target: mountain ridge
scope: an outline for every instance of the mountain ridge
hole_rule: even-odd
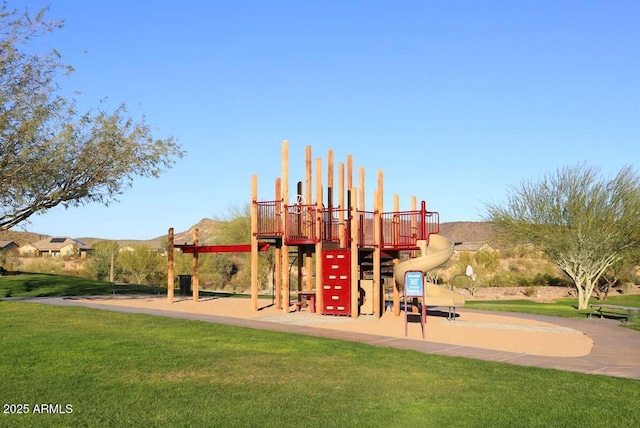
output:
[[[458,221],[440,223],[440,234],[454,242],[495,243],[497,234],[492,223],[488,222]],[[174,234],[174,243],[193,242],[192,231],[194,227],[198,229],[200,243],[212,243],[215,239],[218,227],[223,221],[207,218],[203,218],[188,229]],[[6,230],[8,231],[0,231],[0,240],[16,242],[20,246],[53,236],[51,235],[22,231]],[[116,241],[122,246],[128,246],[140,244],[153,248],[163,248],[168,238],[167,234],[148,239],[120,239],[108,241]],[[74,238],[88,245],[106,239],[93,237],[80,237]]]

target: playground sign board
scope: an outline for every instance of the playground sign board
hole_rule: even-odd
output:
[[[424,286],[424,273],[421,271],[407,271],[405,274],[404,307],[405,313],[405,337],[408,336],[408,321],[410,309],[410,306],[406,299],[409,298],[417,300],[418,298],[422,300],[421,304],[419,305],[420,309],[420,314],[419,314],[422,333],[422,338],[425,339],[426,315],[425,289]]]
[[[424,295],[424,273],[420,271],[406,271],[405,274],[405,297],[418,297],[422,298]]]

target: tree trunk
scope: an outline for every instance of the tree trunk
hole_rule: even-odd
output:
[[[582,310],[587,309],[589,305],[589,301],[593,293],[596,284],[593,281],[592,283],[583,285],[576,285],[578,292],[578,310]]]
[[[586,303],[585,300],[585,293],[586,295],[584,288],[580,285],[576,284],[576,286],[578,293],[578,310],[585,309],[588,307],[588,303],[587,305],[588,300],[588,298]]]

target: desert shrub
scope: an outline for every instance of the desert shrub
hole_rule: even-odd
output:
[[[50,257],[46,257],[44,258],[40,258],[29,263],[28,268],[29,271],[35,273],[60,274],[60,275],[65,274],[65,265],[63,260]]]
[[[512,277],[517,273],[508,271],[502,271],[497,273],[489,279],[487,281],[487,286],[493,287],[497,287],[510,286],[512,283]]]
[[[19,259],[16,252],[14,251],[0,250],[0,266],[8,271],[14,271],[19,269],[20,263]]]
[[[102,240],[94,243],[92,247],[92,252],[84,264],[83,269],[87,277],[102,280],[106,280],[110,279],[111,265],[113,259],[114,278],[118,279],[121,273],[121,269],[117,262],[117,255],[119,251],[119,245],[116,241]]]
[[[533,282],[531,277],[530,275],[522,274],[516,274],[515,276],[514,274],[515,285],[518,286],[531,287]]]
[[[636,286],[636,285],[630,282],[624,282],[619,288],[620,293],[625,294],[631,294],[631,293]]]
[[[547,273],[542,274],[536,274],[533,278],[533,285],[540,286],[548,286],[569,287],[573,285],[570,279],[566,278],[563,278],[551,275]]]
[[[524,273],[509,271],[501,271],[488,280],[486,285],[494,287],[505,287],[520,286],[524,287],[535,286],[547,286],[570,287],[574,285],[569,278],[563,278],[545,273],[538,273],[534,275]]]
[[[516,272],[507,271],[503,271],[497,273],[487,281],[487,286],[496,287],[528,286],[533,284],[529,276]]]

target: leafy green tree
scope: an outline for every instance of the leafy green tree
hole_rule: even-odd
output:
[[[156,139],[144,119],[137,121],[128,116],[126,108],[123,104],[112,112],[101,107],[84,112],[77,111],[75,100],[62,95],[58,83],[59,78],[72,72],[72,68],[62,63],[59,52],[35,43],[43,36],[62,27],[64,22],[45,20],[46,8],[32,17],[29,13],[10,10],[4,2],[0,7],[0,169],[0,230],[7,229],[26,220],[33,214],[43,212],[55,206],[76,206],[94,202],[109,204],[130,185],[135,176],[154,177],[172,166],[176,157],[181,157],[184,153],[173,138]]]
[[[132,250],[126,249],[118,253],[118,263],[122,270],[122,275],[137,284],[146,284],[158,279],[166,269],[165,258],[142,244],[132,245]]]
[[[117,257],[119,250],[119,245],[117,241],[103,240],[95,242],[92,246],[92,250],[88,259],[84,267],[85,271],[89,276],[99,280],[110,280],[112,268],[114,273],[114,278],[119,278],[120,268],[117,262]]]
[[[590,298],[599,280],[611,266],[624,258],[626,253],[640,244],[640,229],[637,222],[640,217],[640,176],[630,167],[626,167],[610,178],[602,178],[598,169],[580,164],[573,167],[564,167],[545,175],[539,182],[525,182],[511,188],[506,201],[501,204],[487,204],[488,220],[492,221],[511,239],[521,243],[531,243],[546,253],[552,261],[572,279],[577,290],[579,309],[586,309]]]
[[[178,250],[174,250],[174,272],[176,276],[181,275],[190,275],[192,272],[192,264],[193,256],[190,254],[185,254]],[[204,277],[202,270],[201,263],[200,264],[199,268],[201,279]]]
[[[226,285],[232,280],[233,276],[237,274],[238,268],[231,255],[224,253],[222,254],[213,254],[209,257],[206,258],[209,269],[211,281],[215,284]]]
[[[251,214],[250,205],[234,206],[229,207],[226,216],[215,219],[219,221],[215,242],[217,244],[249,244],[251,241]],[[238,287],[247,287],[250,283],[250,255],[238,253],[233,256],[235,269],[231,277],[231,282]],[[271,277],[274,264],[274,253],[270,251],[259,255],[259,271],[258,275],[261,289],[269,288],[269,278]]]
[[[238,270],[232,259],[232,255],[226,254],[204,253],[199,255],[198,264],[198,272],[200,285],[203,289],[207,288],[224,289]],[[184,254],[178,250],[174,255],[174,269],[175,275],[191,275],[193,270],[193,256],[190,254]]]
[[[251,237],[251,214],[249,204],[241,207],[237,206],[231,206],[227,208],[226,216],[217,218],[218,226],[215,239],[215,244],[249,244]]]

